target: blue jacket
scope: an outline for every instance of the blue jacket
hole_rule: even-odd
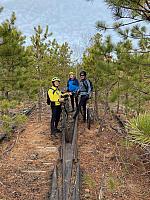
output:
[[[74,79],[69,79],[67,83],[67,91],[72,92],[76,92],[79,88],[79,83],[77,79],[76,78]]]

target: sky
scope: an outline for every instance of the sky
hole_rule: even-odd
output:
[[[23,34],[27,36],[27,44],[30,44],[30,37],[34,32],[34,26],[40,25],[44,28],[47,24],[49,27],[49,31],[53,33],[53,38],[57,38],[56,39],[59,43],[68,42],[74,52],[74,56],[77,58],[81,56],[82,53],[89,44],[89,39],[97,32],[95,23],[99,20],[102,21],[106,21],[111,24],[113,20],[112,19],[111,11],[107,7],[103,0],[85,1],[87,0],[1,0],[0,3],[4,8],[4,11],[0,15],[0,20],[1,22],[5,19],[10,17],[13,11],[16,13],[17,19],[16,23],[18,28],[23,32]],[[116,33],[110,32],[114,40],[118,39]]]

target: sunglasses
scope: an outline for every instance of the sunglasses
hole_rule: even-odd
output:
[[[79,76],[83,76],[85,75],[81,75]]]

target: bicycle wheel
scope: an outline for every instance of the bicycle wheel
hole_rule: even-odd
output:
[[[66,98],[65,99],[65,103],[64,104],[65,110],[68,115],[69,111],[69,101],[68,97]]]
[[[70,140],[68,128],[68,123],[67,119],[68,117],[66,112],[64,108],[62,114],[62,128],[65,139],[66,142],[68,143]]]
[[[66,129],[65,134],[65,139],[66,143],[69,143],[70,141],[70,139],[68,131]]]
[[[87,120],[86,118],[87,122],[87,127],[90,131],[91,125],[91,115],[90,110],[91,109],[87,108]]]

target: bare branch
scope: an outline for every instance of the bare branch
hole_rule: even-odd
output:
[[[141,90],[135,86],[132,87],[137,91],[139,91],[139,92],[144,94],[149,95],[149,93],[145,91]]]

